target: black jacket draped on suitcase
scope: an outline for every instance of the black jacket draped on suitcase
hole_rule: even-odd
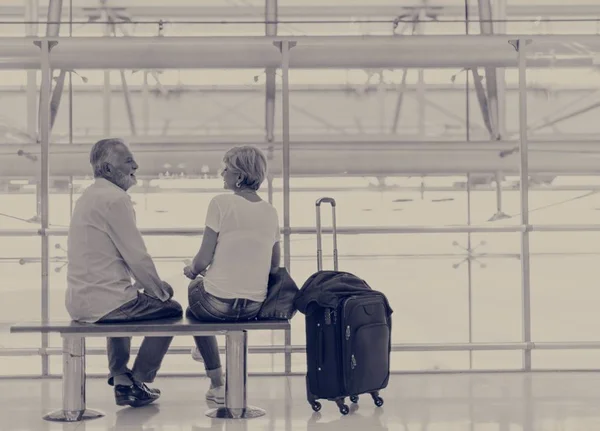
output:
[[[341,271],[335,271],[323,270],[315,273],[308,278],[296,296],[294,303],[297,309],[303,314],[307,315],[311,314],[311,310],[317,307],[330,308],[337,308],[342,300],[351,296],[381,296],[381,292],[373,291],[365,281],[350,273]],[[386,307],[389,314],[393,313],[386,299]]]

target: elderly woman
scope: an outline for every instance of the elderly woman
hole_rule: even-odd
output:
[[[266,175],[267,163],[265,156],[259,149],[252,146],[233,147],[224,155],[222,176],[225,188],[233,192],[215,196],[208,205],[205,231],[200,249],[191,265],[184,267],[184,274],[193,281],[189,287],[189,301],[188,316],[204,321],[247,321],[256,317],[266,296],[269,273],[278,271],[280,261],[280,233],[277,210],[270,204],[262,200],[257,192]],[[193,358],[204,363],[207,374],[211,381],[211,386],[206,395],[207,401],[224,405],[224,383],[216,336],[194,337],[196,348],[192,353]]]

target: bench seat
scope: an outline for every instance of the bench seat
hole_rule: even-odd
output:
[[[108,323],[84,323],[71,321],[29,322],[11,325],[10,333],[59,333],[63,339],[63,409],[48,414],[43,418],[50,421],[73,422],[102,417],[103,413],[86,408],[85,393],[85,337],[157,336],[167,336],[226,335],[226,366],[225,407],[210,410],[207,415],[213,418],[229,418],[238,419],[258,417],[265,414],[264,410],[247,405],[246,399],[247,365],[247,332],[251,330],[290,330],[290,322],[286,320],[259,320],[244,322],[229,322],[209,323],[186,318],[152,320],[136,322]]]
[[[55,321],[46,323],[36,322],[29,322],[12,325],[10,329],[10,333],[55,333],[87,336],[115,336],[112,334],[124,332],[132,336],[155,335],[161,335],[165,334],[172,335],[204,335],[197,333],[224,334],[231,331],[266,330],[290,330],[290,324],[289,320],[259,320],[244,322],[234,322],[212,323],[201,322],[188,318],[177,318],[175,319],[165,319],[134,322],[112,323],[86,323],[70,321]]]

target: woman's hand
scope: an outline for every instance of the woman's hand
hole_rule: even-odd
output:
[[[193,280],[199,275],[195,273],[192,268],[191,265],[186,265],[188,266],[185,266],[183,271],[185,276],[190,279]]]

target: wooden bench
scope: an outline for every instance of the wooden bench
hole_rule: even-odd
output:
[[[231,323],[204,323],[184,318],[137,322],[92,324],[68,321],[44,323],[35,322],[12,325],[10,329],[10,333],[60,333],[63,339],[63,404],[62,409],[48,414],[43,418],[50,421],[73,422],[102,417],[103,413],[86,408],[85,337],[92,337],[167,336],[226,335],[226,368],[225,407],[208,410],[207,416],[214,418],[232,418],[236,419],[260,417],[265,414],[265,410],[247,405],[247,330],[290,330],[290,322],[285,320],[272,320]]]

